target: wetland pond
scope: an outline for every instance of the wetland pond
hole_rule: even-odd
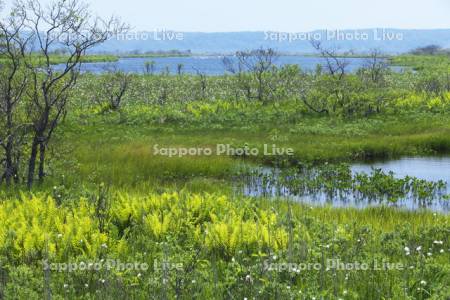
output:
[[[312,166],[300,165],[294,168],[284,169],[265,167],[242,172],[239,179],[242,183],[238,190],[248,196],[261,197],[286,198],[305,203],[317,205],[331,205],[337,207],[353,207],[360,208],[383,205],[411,210],[417,210],[426,209],[443,213],[450,213],[450,156],[444,157],[409,157],[393,160],[368,163],[341,164],[337,165],[325,164],[318,166]]]

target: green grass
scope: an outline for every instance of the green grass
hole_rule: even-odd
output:
[[[85,55],[81,60],[81,61],[86,63],[101,62],[113,62],[118,60],[118,57],[113,55]],[[55,54],[50,56],[50,63],[53,64],[59,64],[67,62],[68,56],[64,55]],[[44,56],[34,55],[32,57],[32,61],[34,64],[41,65],[45,63]],[[5,62],[6,60],[7,59],[0,57],[0,64]]]
[[[440,54],[438,55],[405,55],[395,56],[390,58],[390,63],[394,65],[401,66],[410,67],[418,71],[433,69],[436,70],[450,70],[450,54]]]
[[[377,118],[356,121],[330,120],[322,118],[306,118],[296,125],[278,124],[268,128],[263,124],[244,129],[233,128],[227,129],[197,129],[193,126],[184,128],[174,125],[153,125],[119,124],[111,121],[115,119],[94,118],[82,125],[68,119],[61,129],[65,136],[53,145],[67,155],[64,160],[69,167],[73,164],[73,181],[104,182],[117,186],[137,185],[153,181],[157,185],[163,182],[167,184],[173,181],[187,182],[197,178],[212,180],[229,180],[243,163],[260,164],[272,164],[277,162],[277,157],[257,156],[244,159],[225,155],[170,157],[154,154],[154,145],[158,144],[160,148],[166,147],[179,148],[210,148],[215,149],[217,144],[229,144],[237,147],[247,145],[260,149],[261,155],[265,144],[294,149],[294,156],[287,159],[320,163],[325,161],[332,162],[397,158],[403,156],[446,154],[450,152],[450,118],[446,115],[437,115],[429,113]],[[57,174],[65,174],[66,167],[61,167]]]

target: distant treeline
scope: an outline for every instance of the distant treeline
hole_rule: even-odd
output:
[[[139,50],[135,49],[137,50],[122,52],[115,52],[114,55],[116,55],[120,57],[163,57],[184,56],[188,56],[192,55],[192,54],[191,50],[175,50],[165,51],[161,50],[153,51],[145,51]]]
[[[419,47],[409,52],[412,54],[417,55],[433,55],[446,54],[450,55],[450,49],[445,49],[438,45],[432,44],[433,45],[428,45],[423,47]]]

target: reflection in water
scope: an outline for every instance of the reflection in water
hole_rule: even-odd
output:
[[[382,162],[378,162],[371,164],[356,164],[352,165],[352,170],[355,172],[370,172],[371,167],[384,169],[382,170],[394,172],[397,177],[411,176],[430,181],[434,181],[443,180],[450,184],[450,157],[412,157],[410,158],[404,158],[397,160]],[[448,184],[447,189],[448,193],[450,193],[450,187]]]
[[[253,196],[276,197],[286,197],[302,202],[318,204],[328,204],[338,207],[354,207],[361,208],[383,204],[413,210],[425,208],[435,211],[450,212],[450,202],[447,198],[450,193],[450,157],[420,157],[418,158],[405,158],[397,160],[367,164],[352,164],[347,172],[345,168],[341,170],[337,167],[338,172],[322,171],[316,171],[312,173],[306,173],[302,171],[292,176],[287,171],[270,168],[264,168],[244,178],[242,189],[245,195]],[[392,192],[404,191],[404,194],[397,194],[393,198]],[[377,182],[374,184],[360,185],[368,180],[372,183]],[[372,186],[376,188],[375,194],[372,190],[365,191]],[[381,174],[373,169],[382,169]],[[438,182],[449,183],[444,186]],[[403,187],[395,189],[396,184]],[[394,173],[391,178],[389,172]],[[343,188],[335,188],[339,185]],[[326,185],[331,185],[330,189]],[[398,197],[395,201],[391,200]]]

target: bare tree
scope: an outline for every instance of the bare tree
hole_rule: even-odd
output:
[[[155,61],[146,61],[144,64],[144,70],[145,74],[149,74],[153,75],[155,70],[155,63],[156,65]]]
[[[232,73],[232,74],[236,74],[237,72],[235,65],[232,59],[228,56],[224,56],[222,59],[222,62],[224,66],[225,70],[226,71]]]
[[[196,68],[194,68],[199,79],[199,94],[198,98],[202,100],[206,99],[207,97],[207,75],[203,72]]]
[[[39,164],[38,177],[41,182],[45,175],[44,169],[47,146],[54,132],[66,111],[70,91],[75,84],[79,74],[82,58],[88,50],[105,41],[113,35],[127,29],[116,17],[105,20],[92,16],[87,6],[77,0],[57,0],[44,8],[37,0],[18,0],[15,5],[15,17],[24,19],[24,29],[32,38],[39,61],[36,63],[30,55],[26,61],[27,69],[32,73],[31,88],[26,92],[30,100],[27,108],[29,118],[33,125],[32,139],[28,169],[27,183],[29,188],[33,186],[37,156],[39,151]],[[51,53],[54,48],[63,49],[67,53],[66,60],[61,70],[55,71],[50,61]]]
[[[378,84],[382,82],[384,80],[384,76],[386,72],[388,69],[388,64],[385,59],[385,57],[380,50],[375,49],[370,52],[370,53],[368,57],[366,58],[363,66],[364,70],[367,70],[368,72],[369,77],[371,81]]]
[[[381,110],[387,96],[388,91],[387,87],[388,87],[386,76],[388,74],[389,70],[388,64],[383,53],[379,50],[375,49],[370,52],[368,57],[366,58],[362,69],[358,71],[361,79],[364,84],[366,90],[371,92],[375,98],[373,104],[369,104],[366,111],[366,115],[372,114],[374,112],[378,113],[382,111]]]
[[[333,75],[333,76],[337,75],[340,80],[345,76],[346,72],[346,68],[348,67],[349,63],[345,59],[341,59],[337,53],[336,49],[327,48],[323,47],[322,43],[318,40],[310,41],[314,49],[315,49],[320,53],[321,57],[325,59],[325,67],[329,74]]]
[[[177,75],[182,75],[183,69],[184,69],[184,65],[180,63],[178,64],[177,65]]]
[[[240,86],[244,89],[248,99],[255,98],[260,101],[265,102],[268,96],[274,89],[270,83],[270,78],[276,68],[275,63],[278,55],[272,48],[266,49],[261,48],[256,50],[248,51],[240,51],[235,54],[237,61],[237,67],[234,63],[233,60],[227,57],[223,59],[223,63],[227,71],[238,75]],[[248,82],[246,74],[250,74],[252,78],[256,81],[256,96],[252,96],[251,82]]]
[[[235,84],[232,86],[236,87],[235,92],[235,97],[237,101],[240,97],[242,92],[243,92],[247,100],[252,100],[252,89],[251,78],[244,72],[244,68],[239,60],[236,64],[232,57],[225,56],[222,60],[225,70],[230,73],[234,75],[233,79],[235,80]]]
[[[100,94],[96,98],[97,104],[102,104],[106,101],[108,110],[116,110],[120,109],[123,100],[128,90],[132,80],[131,74],[121,71],[114,67],[113,68],[107,69],[102,79],[102,86],[100,90]]]
[[[257,82],[257,99],[264,102],[267,90],[271,90],[272,89],[266,76],[269,72],[273,70],[275,66],[274,64],[276,59],[278,58],[278,54],[272,49],[261,49],[254,50],[249,52],[238,52],[236,55],[239,61],[239,64],[242,66],[253,75]]]
[[[354,89],[351,78],[347,78],[347,69],[349,62],[344,58],[340,57],[336,49],[324,47],[320,41],[315,40],[311,42],[312,46],[320,53],[320,55],[325,61],[324,67],[329,76],[321,76],[319,72],[316,79],[319,84],[315,87],[323,91],[326,97],[330,96],[334,97],[329,109],[320,109],[319,112],[327,113],[331,112],[335,113],[341,110],[346,114],[353,114],[353,109],[352,105],[349,105],[351,101],[351,95]],[[307,106],[310,108],[313,106]]]
[[[27,37],[22,38],[21,33],[24,28],[25,18],[20,17],[9,17],[0,23],[0,56],[2,60],[0,67],[0,115],[2,122],[0,125],[0,147],[2,147],[4,155],[0,158],[0,162],[4,165],[4,170],[0,177],[0,185],[4,180],[6,185],[10,186],[13,179],[17,183],[19,179],[19,165],[22,152],[22,145],[26,131],[26,125],[19,111],[19,106],[28,83],[28,77],[24,65],[24,59],[30,39]]]

